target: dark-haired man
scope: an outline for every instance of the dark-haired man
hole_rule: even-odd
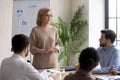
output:
[[[51,77],[49,77],[39,73],[32,65],[24,60],[24,58],[28,55],[29,49],[29,41],[28,37],[22,34],[17,34],[19,35],[15,35],[12,39],[12,50],[14,53],[11,57],[7,58],[2,61],[1,66],[0,74],[1,78],[0,80],[53,80],[53,78]]]
[[[67,75],[64,79],[65,80],[96,80],[92,77],[91,73],[92,74],[91,72],[93,69],[94,68],[98,65],[99,61],[99,55],[96,49],[95,49],[91,47],[87,47],[89,48],[85,48],[84,51],[83,49],[80,55],[79,56],[79,63],[80,65],[76,73],[74,74]]]
[[[117,70],[120,65],[120,50],[117,46],[113,45],[114,42],[116,38],[116,35],[114,31],[109,29],[103,29],[105,30],[101,30],[101,36],[99,40],[100,44],[100,47],[98,48],[98,52],[100,55],[100,67],[99,68],[95,68],[93,71],[93,73],[109,73],[109,69],[112,67],[116,68]]]

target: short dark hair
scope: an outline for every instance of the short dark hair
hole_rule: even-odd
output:
[[[87,71],[93,70],[92,69],[96,66],[97,66],[98,63],[100,59],[99,55],[96,49],[92,47],[88,47],[84,49],[83,49],[80,55],[79,56],[80,69]]]
[[[13,35],[12,42],[12,50],[14,53],[18,53],[23,51],[27,46],[28,48],[29,43],[29,39],[26,35],[22,34],[18,34],[14,36]]]
[[[113,43],[114,43],[116,37],[116,33],[112,30],[108,29],[103,29],[105,30],[100,30],[102,31],[100,32],[105,34],[105,38],[108,39],[110,39],[112,44]]]

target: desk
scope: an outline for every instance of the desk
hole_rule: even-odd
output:
[[[55,80],[63,80],[65,76],[71,73],[74,73],[76,71],[67,71],[63,73],[56,74]],[[102,79],[105,80],[109,80],[107,79],[106,78],[108,78],[115,77],[111,74],[93,74],[93,77],[96,78],[100,77],[105,78],[105,79]],[[40,73],[42,70],[39,70]],[[119,77],[120,79],[120,76],[116,76]],[[57,69],[52,69],[55,70]],[[102,76],[103,76],[104,77],[102,77]],[[98,80],[99,80],[99,79],[98,78]],[[100,78],[100,80],[101,80],[101,79]]]
[[[116,75],[108,74],[93,74],[92,76],[95,78],[99,78],[96,80],[115,80],[117,78],[120,78],[120,75]],[[56,79],[54,80],[63,80],[65,76],[71,73],[74,73],[76,71],[69,71],[67,72],[66,72],[60,75],[57,75]],[[120,80],[120,79],[119,79],[119,80]]]
[[[57,74],[56,75],[55,80],[63,80],[65,76],[71,73],[74,73],[76,71],[68,71],[64,72],[61,72]],[[56,70],[60,71],[60,69],[41,69],[37,71],[42,72],[44,70]]]

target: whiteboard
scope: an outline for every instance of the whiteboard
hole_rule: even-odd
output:
[[[48,0],[14,0],[13,5],[13,15],[12,20],[13,18],[12,25],[12,36],[14,36],[16,34],[24,34],[28,36],[30,35],[31,30],[35,25],[36,27],[36,21],[38,10],[43,7],[50,7],[50,1]]]
[[[12,25],[12,36],[14,36],[16,34],[24,34],[28,36],[29,37],[31,31],[34,26],[36,26],[36,21],[38,10],[43,7],[50,7],[50,1],[48,0],[14,0],[13,5],[13,15],[12,20],[13,18]],[[32,57],[33,57],[29,52],[28,58],[27,56],[26,60],[30,60],[32,63]]]

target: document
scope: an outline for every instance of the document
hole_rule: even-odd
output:
[[[44,70],[40,73],[48,76],[51,74],[60,74],[60,71],[56,70],[48,69],[46,69]]]
[[[118,75],[107,75],[103,76],[99,76],[95,77],[103,80],[120,80],[120,76]]]

